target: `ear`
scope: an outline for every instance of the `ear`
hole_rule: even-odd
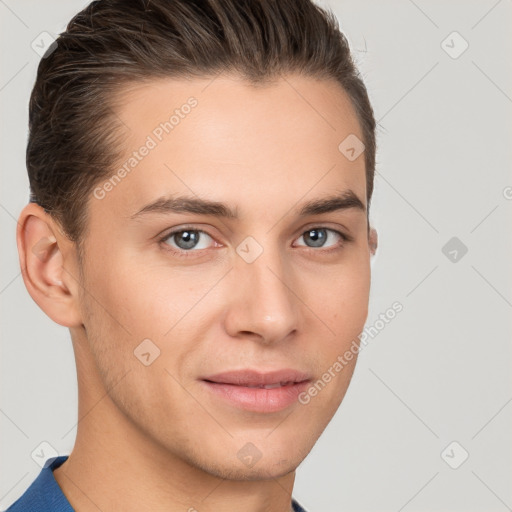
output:
[[[376,229],[372,227],[369,231],[369,245],[371,256],[374,256],[376,252],[378,245],[378,235]]]
[[[82,326],[79,297],[79,286],[78,263],[75,244],[64,234],[54,219],[40,206],[34,203],[29,203],[22,211],[19,217],[16,235],[20,266],[25,285],[32,298],[45,313],[58,324],[68,327]]]

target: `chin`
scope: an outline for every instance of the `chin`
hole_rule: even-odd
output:
[[[239,462],[232,465],[228,465],[224,463],[220,464],[211,464],[207,462],[200,466],[202,470],[218,478],[226,479],[234,481],[257,481],[273,479],[282,477],[295,471],[299,463],[288,461],[285,463],[276,464],[272,462],[265,463],[260,461],[251,468],[243,467]]]
[[[245,451],[230,447],[222,451],[217,450],[199,453],[197,451],[184,455],[188,463],[215,477],[237,481],[253,481],[273,479],[282,477],[295,471],[298,466],[310,451],[311,447],[303,445],[299,450],[296,446],[277,447],[263,449],[268,455],[261,453],[254,459],[244,463],[244,455],[250,453],[255,454],[254,447],[247,447],[244,443]]]

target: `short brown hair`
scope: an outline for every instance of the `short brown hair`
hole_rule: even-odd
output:
[[[59,222],[68,237],[79,245],[86,228],[88,197],[95,185],[111,173],[122,147],[118,120],[114,113],[115,92],[128,83],[163,77],[209,77],[224,71],[233,72],[254,83],[269,81],[284,72],[298,72],[311,77],[336,80],[349,96],[361,126],[365,148],[366,187],[368,210],[373,190],[376,146],[374,115],[365,86],[352,59],[348,42],[341,32],[335,15],[306,0],[95,0],[73,18],[40,62],[29,106],[29,135],[26,158],[31,191],[30,201],[38,203]]]

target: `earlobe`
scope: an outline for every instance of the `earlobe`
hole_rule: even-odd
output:
[[[369,242],[370,252],[372,256],[374,256],[376,252],[378,245],[378,235],[376,229],[372,227],[371,229],[370,227],[369,238]]]
[[[52,217],[39,205],[30,202],[22,211],[18,219],[17,234],[17,242],[20,266],[25,285],[32,298],[49,317],[61,325],[70,327],[81,324],[79,309],[77,288],[72,284],[68,285],[66,281],[65,256],[68,260],[72,255],[68,252],[70,242],[60,230]]]

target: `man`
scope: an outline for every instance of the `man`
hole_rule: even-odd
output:
[[[34,483],[9,510],[109,511],[302,511],[292,495],[295,473],[337,410],[348,387],[358,357],[338,360],[358,338],[367,319],[371,260],[378,238],[368,221],[375,162],[375,123],[368,97],[334,17],[306,0],[103,0],[86,6],[69,24],[40,63],[30,103],[30,131],[27,160],[32,196],[19,218],[17,241],[24,281],[32,298],[53,321],[69,328],[76,358],[79,400],[77,435],[72,454],[50,459]]]

